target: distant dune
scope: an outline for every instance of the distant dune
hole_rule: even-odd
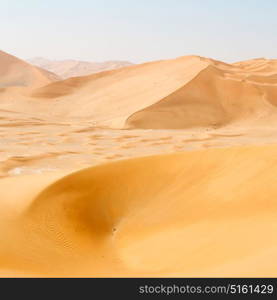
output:
[[[97,62],[93,62],[73,60],[51,60],[39,57],[34,58],[26,60],[31,64],[38,66],[44,69],[54,73],[60,76],[61,78],[66,79],[72,77],[84,76],[108,70],[116,69],[132,65],[132,63],[125,61],[113,61]]]
[[[55,103],[55,110],[51,110],[51,117],[70,121],[79,119],[89,121],[96,126],[102,126],[114,128],[169,129],[178,129],[198,127],[217,128],[243,122],[253,122],[263,124],[276,123],[277,109],[277,65],[276,60],[259,59],[232,64],[228,64],[211,59],[195,56],[186,56],[175,59],[152,62],[103,72],[87,76],[76,77],[54,82],[34,89],[29,93],[24,95],[20,105],[14,103],[14,111],[24,110],[29,113],[37,113],[49,115],[46,103]],[[7,104],[9,91],[0,97],[4,106],[12,104]],[[43,72],[20,61],[25,66],[43,76]],[[22,83],[29,77],[23,76],[18,82]],[[21,98],[21,94],[13,95],[13,97]],[[13,72],[14,76],[19,76],[19,72]]]
[[[45,85],[49,83],[61,79],[57,75],[42,69],[33,66],[29,64],[24,61],[2,51],[0,51],[0,88],[15,87],[32,87],[32,88],[41,86]]]
[[[197,277],[214,276],[245,276],[254,277],[275,276],[277,267],[277,242],[276,238],[277,194],[276,178],[277,168],[277,146],[252,147],[222,148],[160,156],[140,158],[107,164],[83,170],[58,180],[62,175],[39,175],[5,179],[0,182],[0,275],[27,276],[187,276]]]

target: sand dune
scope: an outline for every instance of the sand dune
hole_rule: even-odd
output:
[[[69,119],[76,119],[81,118],[95,122],[100,126],[105,126],[121,128],[125,126],[125,122],[128,116],[137,111],[158,101],[162,98],[171,93],[190,80],[208,63],[193,57],[185,57],[175,60],[154,62],[96,74],[90,76],[74,78],[52,84],[33,91],[31,95],[33,99],[48,101],[55,101],[56,108],[55,112]]]
[[[276,220],[277,210],[276,196],[277,150],[276,122],[277,118],[277,60],[257,59],[231,64],[196,56],[189,56],[137,65],[59,81],[55,76],[0,51],[0,276],[110,276],[114,277],[127,276],[256,276],[261,277],[276,276],[277,264]]]
[[[57,180],[54,175],[50,176],[22,177],[2,180],[1,187],[1,213],[5,212],[6,219],[1,218],[0,269],[1,275],[49,276],[276,276],[277,246],[275,235],[277,227],[276,218],[277,212],[275,175],[277,171],[277,146],[264,146],[262,147],[240,147],[221,149],[213,149],[162,156],[147,157],[113,163],[86,169]],[[6,188],[16,184],[17,190]]]
[[[170,60],[158,61],[99,73],[88,76],[72,78],[55,82],[33,90],[29,93],[24,95],[21,105],[16,104],[13,110],[31,113],[40,113],[49,116],[48,107],[56,106],[51,112],[51,117],[58,119],[62,118],[67,121],[80,120],[90,122],[95,126],[117,128],[166,129],[179,129],[199,127],[217,128],[239,123],[252,122],[263,124],[276,123],[277,109],[277,65],[275,60],[260,59],[231,64],[196,56],[188,56]],[[7,94],[0,95],[3,105],[11,107],[9,103]],[[23,95],[19,93],[15,96],[21,99]]]
[[[42,69],[33,66],[15,57],[0,50],[0,88],[15,87],[31,87],[33,88],[45,85],[49,83],[61,79],[57,75]]]
[[[125,61],[115,61],[97,62],[93,62],[73,60],[51,60],[39,57],[34,58],[26,60],[30,63],[37,66],[54,73],[61,77],[61,78],[66,79],[71,77],[84,76],[108,70],[116,69],[132,65],[132,63]]]
[[[242,122],[260,119],[259,122],[268,122],[268,118],[275,119],[277,115],[276,105],[277,87],[277,64],[273,61],[268,61],[260,63],[264,68],[258,70],[253,68],[252,61],[244,64],[239,64],[240,68],[236,68],[237,64],[229,65],[211,60],[209,65],[199,72],[190,82],[158,102],[139,111],[131,115],[127,120],[126,125],[135,128],[170,128],[174,129],[189,128],[197,126],[206,127],[219,127],[241,121]],[[273,69],[267,69],[265,74],[265,63]]]

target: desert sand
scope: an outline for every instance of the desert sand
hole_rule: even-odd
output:
[[[136,65],[63,80],[58,76],[31,65],[4,52],[0,52],[0,232],[0,277],[65,277],[184,276],[203,277],[218,276],[277,277],[277,241],[276,237],[277,191],[276,181],[277,171],[277,61],[262,58],[231,64],[196,56],[188,56]]]

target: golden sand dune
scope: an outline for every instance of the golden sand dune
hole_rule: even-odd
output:
[[[17,102],[14,107],[9,106],[10,109],[32,113],[40,113],[46,117],[61,118],[68,121],[79,120],[90,122],[96,126],[103,126],[117,128],[168,129],[179,129],[197,127],[203,127],[216,128],[239,123],[255,122],[255,124],[276,124],[277,108],[277,65],[276,60],[259,59],[233,64],[228,64],[214,60],[196,56],[188,56],[170,60],[158,61],[99,73],[88,76],[72,78],[62,81],[55,82],[33,90],[23,97],[19,93],[15,96],[23,103],[19,106]],[[8,105],[8,94],[0,95],[3,105]],[[48,113],[51,105],[51,114]]]
[[[26,62],[6,53],[0,50],[0,89],[10,87],[31,87],[33,88],[45,85],[60,79],[57,75],[42,69],[33,66],[27,63]]]
[[[253,146],[213,149],[160,156],[145,157],[102,165],[80,171],[57,180],[61,175],[42,175],[3,179],[0,183],[0,226],[0,275],[5,276],[275,276],[277,267],[277,242],[276,238],[277,222],[277,189],[276,184],[277,162],[277,146]]]
[[[202,70],[188,83],[160,101],[130,116],[127,121],[130,126],[142,128],[186,128],[196,126],[213,126],[220,127],[234,122],[251,120],[252,118],[257,119],[261,122],[268,122],[268,118],[276,118],[277,94],[277,64],[275,60],[254,60],[230,65],[209,59],[209,65]]]

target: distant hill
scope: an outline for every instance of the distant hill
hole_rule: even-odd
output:
[[[35,58],[29,59],[27,61],[32,64],[54,73],[61,77],[61,78],[66,79],[72,77],[86,76],[91,74],[100,72],[119,68],[129,66],[134,64],[126,61],[113,61],[97,62],[93,62],[73,60],[51,60],[40,57]]]

